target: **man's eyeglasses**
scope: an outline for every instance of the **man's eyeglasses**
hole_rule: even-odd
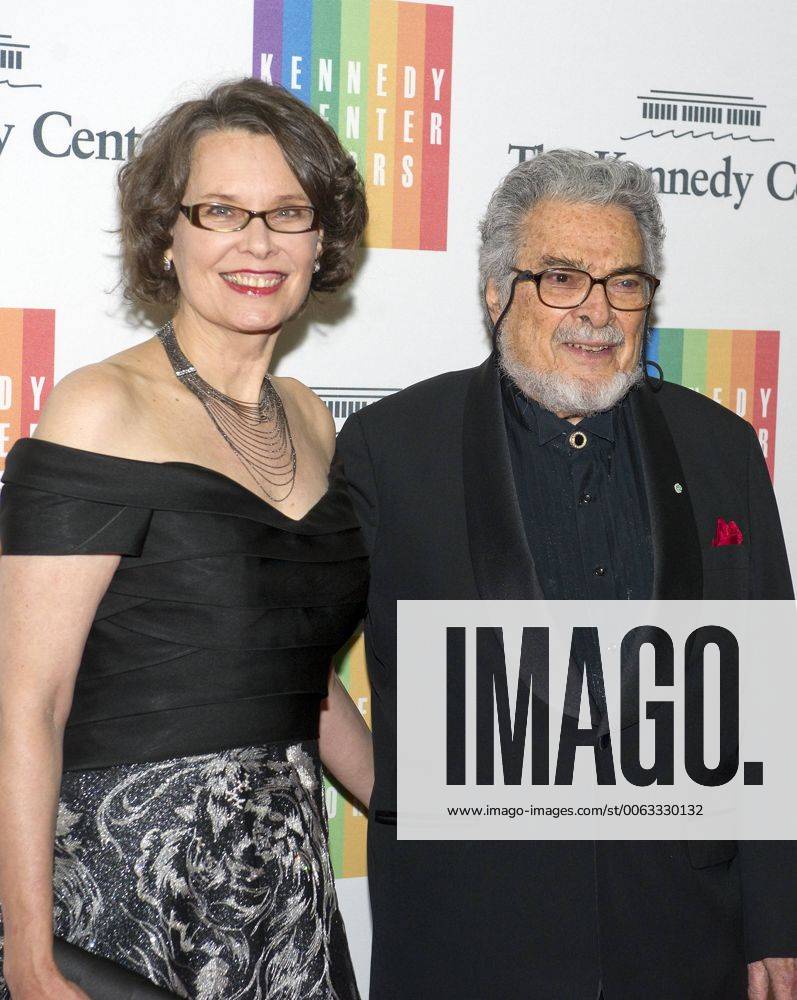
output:
[[[582,304],[588,297],[594,285],[599,284],[603,286],[609,304],[618,311],[633,311],[645,309],[650,305],[660,281],[655,277],[642,271],[626,271],[614,273],[601,278],[595,278],[586,271],[570,268],[549,268],[536,273],[512,267],[517,275],[514,282],[529,281],[535,282],[540,300],[546,305],[553,308],[570,309]]]
[[[316,230],[318,226],[318,213],[314,207],[300,205],[292,206],[288,205],[266,211],[256,212],[232,205],[213,203],[198,203],[193,205],[180,205],[180,210],[192,225],[207,230],[229,233],[242,230],[255,218],[261,218],[268,229],[274,232],[298,234]]]

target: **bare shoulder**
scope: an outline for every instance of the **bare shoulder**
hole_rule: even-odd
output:
[[[336,431],[334,420],[328,407],[312,390],[292,377],[275,376],[273,381],[284,403],[292,404],[293,409],[297,411],[308,434],[316,440],[330,460],[334,452]]]
[[[59,381],[50,394],[44,407],[34,437],[77,448],[125,456],[129,450],[141,408],[141,388],[146,365],[148,342],[101,361],[75,370]]]

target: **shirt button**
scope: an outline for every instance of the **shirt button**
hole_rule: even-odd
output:
[[[583,493],[579,499],[580,504],[589,504],[594,498],[593,494],[587,493]]]
[[[582,449],[587,445],[588,441],[587,435],[582,431],[578,430],[570,433],[568,440],[571,447],[578,450]]]
[[[594,575],[600,577],[604,576],[606,571],[603,566],[597,566],[594,570]]]

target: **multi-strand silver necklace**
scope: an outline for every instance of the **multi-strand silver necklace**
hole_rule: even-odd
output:
[[[281,399],[268,373],[264,377],[258,403],[254,404],[236,400],[219,391],[203,379],[183,353],[177,341],[172,322],[168,321],[158,334],[177,379],[198,397],[217,429],[252,477],[270,499],[278,503],[286,500],[294,488],[296,473],[296,453],[289,425]],[[287,490],[276,496],[269,489]]]

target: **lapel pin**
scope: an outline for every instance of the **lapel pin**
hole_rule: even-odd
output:
[[[673,487],[676,494],[680,494],[682,493],[684,489],[683,485],[679,482],[675,482]]]

